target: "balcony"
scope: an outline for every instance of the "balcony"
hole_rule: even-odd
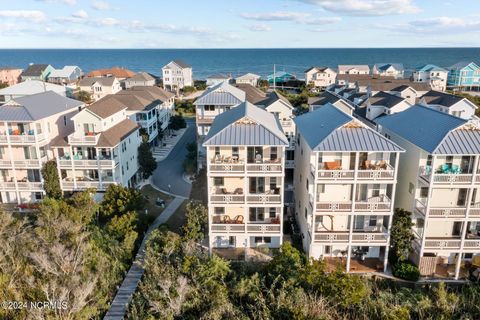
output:
[[[282,165],[281,163],[281,159],[278,159],[274,160],[269,160],[259,161],[255,163],[247,163],[246,168],[247,173],[282,173],[283,171]]]
[[[352,209],[352,202],[317,202],[316,205],[316,210],[319,211],[346,212],[350,212]]]
[[[20,134],[16,134],[14,133],[10,135],[0,135],[0,144],[8,144],[8,140],[12,144],[32,144],[36,142],[36,141],[41,142],[45,140],[46,140],[46,136],[43,134],[38,134],[36,135],[32,133],[26,134],[27,133]]]
[[[228,189],[224,188],[215,188],[211,191],[213,192],[210,196],[210,202],[213,204],[217,204],[244,203],[245,201],[245,196],[242,188],[238,188],[231,192],[226,190]]]
[[[41,182],[31,182],[25,181],[21,180],[23,181],[17,181],[16,183],[18,187],[18,190],[27,191],[43,191],[43,187]],[[0,185],[0,190],[9,191],[15,191],[16,189],[15,182],[1,182]]]
[[[262,234],[277,233],[281,233],[281,227],[278,221],[278,224],[270,223],[272,224],[256,223],[248,223],[247,226],[247,232],[249,233]]]
[[[385,195],[379,195],[381,196],[372,197],[366,200],[357,200],[355,204],[355,210],[360,211],[368,211],[372,212],[385,211],[390,211],[391,207],[391,201],[389,197]]]
[[[280,194],[268,193],[264,193],[262,194],[248,194],[246,199],[248,204],[280,204],[281,202],[281,196]]]
[[[100,136],[100,133],[99,133],[87,132],[89,133],[81,134],[76,134],[74,133],[68,136],[68,143],[71,144],[92,145],[96,145]]]
[[[423,179],[426,183],[443,184],[468,184],[472,183],[473,179],[473,174],[466,171],[461,170],[459,166],[453,165],[444,164],[436,172],[432,172],[431,166],[421,166],[419,169],[419,177]]]
[[[221,224],[212,224],[210,225],[210,229],[212,233],[245,233],[245,224],[232,224],[225,223]]]
[[[97,167],[106,168],[112,168],[118,165],[118,159],[114,158],[114,160],[108,159],[94,160],[96,159],[75,159],[75,155],[74,158],[70,159],[67,157],[63,157],[59,158],[58,163],[60,168],[70,168],[73,166],[76,168],[99,168]]]
[[[203,116],[197,115],[196,120],[197,124],[212,124],[216,116],[216,115]]]
[[[427,249],[436,249],[440,250],[447,249],[460,249],[461,240],[459,237],[455,238],[449,237],[451,238],[428,237],[425,239],[424,248]]]
[[[285,168],[286,168],[290,169],[295,167],[295,160],[285,160]]]
[[[13,160],[13,165],[17,168],[40,168],[44,162],[48,161],[47,160],[46,156],[39,159],[33,159],[17,160]],[[12,168],[12,161],[10,160],[1,159],[0,162],[0,168]]]
[[[110,184],[114,184],[117,182],[111,181],[102,181],[101,185],[99,180],[85,181],[76,181],[76,188],[75,186],[75,182],[73,181],[66,180],[62,180],[61,185],[62,185],[62,189],[67,190],[77,190],[91,188],[95,188],[101,190],[106,189]]]
[[[374,232],[356,231],[352,232],[352,243],[357,243],[361,244],[374,243],[386,244],[389,235],[385,232]],[[331,231],[333,232],[315,232],[314,241],[318,243],[347,243],[349,240],[349,231],[339,232]]]
[[[218,157],[210,163],[209,168],[210,172],[215,173],[213,172],[228,173],[244,173],[245,171],[245,165],[244,160],[239,160],[237,155],[232,157],[226,157],[228,158]]]
[[[357,171],[350,169],[343,168],[340,161],[325,162],[319,163],[319,169],[317,172],[317,179],[322,180],[352,180],[356,178],[359,180],[390,180],[395,178],[395,169],[385,161],[383,160],[375,162],[371,161],[366,161]]]

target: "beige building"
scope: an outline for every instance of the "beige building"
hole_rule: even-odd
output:
[[[120,81],[114,77],[86,77],[78,82],[78,86],[80,91],[85,91],[90,93],[92,100],[96,101],[110,94],[114,94],[118,92],[122,89]]]
[[[416,105],[403,112],[377,119],[379,131],[406,150],[400,160],[398,185],[395,206],[413,212],[413,229],[415,236],[412,259],[419,266],[422,275],[446,278],[463,278],[468,277],[469,266],[473,258],[480,255],[480,128],[466,120],[449,115],[424,106]]]
[[[207,159],[209,238],[210,251],[232,248],[240,248],[263,247],[278,248],[283,242],[284,171],[285,151],[288,141],[274,115],[248,102],[244,102],[217,116],[203,144],[206,149]]]
[[[403,149],[364,124],[329,103],[316,110],[296,117],[295,121],[297,130],[295,156],[296,167],[295,180],[295,214],[302,233],[303,246],[309,257],[323,259],[332,267],[339,264],[347,271],[365,272],[386,271],[387,262],[399,157]]]
[[[23,70],[19,68],[11,67],[0,67],[0,83],[5,83],[10,86],[13,85],[17,84],[20,80],[20,74],[21,76]]]
[[[13,99],[0,107],[0,203],[22,203],[36,201],[42,199],[45,193],[43,187],[43,178],[41,174],[41,168],[46,161],[53,158],[53,154],[50,148],[53,140],[73,130],[73,124],[70,119],[83,106],[82,102],[67,98],[50,91]]]
[[[338,74],[345,74],[362,75],[366,75],[370,74],[370,69],[368,65],[339,65],[338,68]]]

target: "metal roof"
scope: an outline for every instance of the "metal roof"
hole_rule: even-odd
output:
[[[30,95],[44,92],[48,91],[52,91],[65,94],[67,88],[64,86],[45,82],[38,80],[26,80],[28,81],[21,82],[17,84],[4,88],[0,90],[0,95],[12,95],[17,96]]]
[[[222,82],[213,86],[207,90],[195,101],[194,105],[228,105],[232,106],[244,102],[246,99],[246,93],[243,91],[233,86],[226,82]]]
[[[432,154],[437,152],[441,154],[457,154],[458,151],[452,145],[452,143],[469,145],[472,142],[459,140],[460,133],[451,135],[450,132],[465,124],[468,121],[433,109],[419,105],[415,105],[404,111],[376,119],[377,124],[384,127],[403,138],[424,150]],[[463,147],[458,150],[467,150],[467,147]],[[462,138],[467,138],[470,136],[466,134]],[[442,143],[442,148],[437,150],[440,146]]]
[[[305,139],[313,151],[374,151],[397,152],[403,152],[402,148],[352,117],[341,111],[329,103],[314,111],[299,116],[294,119],[298,129]]]
[[[472,155],[476,155],[480,154],[480,128],[479,128],[469,124],[463,126],[448,133],[448,134],[436,149],[434,154],[443,154],[447,155],[451,154]]]
[[[403,64],[399,63],[378,63],[374,65],[374,69],[375,68],[379,70],[385,71],[391,67],[399,71],[403,71],[404,69],[404,68]]]
[[[22,97],[12,100],[0,107],[0,120],[7,121],[34,121],[45,118],[58,113],[82,106],[84,103],[76,100],[64,97],[52,91],[49,91],[41,93]]]
[[[427,64],[418,68],[418,71],[423,72],[428,72],[435,71],[446,72],[447,70],[436,65],[431,64]]]
[[[275,145],[284,146],[288,145],[288,140],[285,136],[278,121],[274,115],[248,102],[244,102],[230,110],[221,114],[216,117],[208,134],[204,142],[204,146],[211,145],[229,145],[233,146],[246,145],[254,146],[269,145]]]

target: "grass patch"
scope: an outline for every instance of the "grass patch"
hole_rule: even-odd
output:
[[[165,223],[172,232],[179,233],[181,229],[181,228],[186,222],[186,208],[188,201],[184,200],[182,203]]]
[[[169,205],[169,204],[173,199],[172,197],[159,191],[155,189],[150,185],[145,185],[140,191],[147,201],[145,204],[145,210],[148,210],[148,220],[154,221],[163,211],[165,209],[156,205],[156,199],[159,198],[163,199],[165,202],[165,207]],[[139,213],[144,216],[146,212]]]

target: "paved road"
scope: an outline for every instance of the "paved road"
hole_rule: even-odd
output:
[[[168,219],[183,202],[185,200],[177,197],[171,202],[149,228],[146,233],[133,263],[127,274],[112,303],[109,310],[103,320],[123,320],[128,306],[144,272],[143,266],[145,255],[145,244],[151,232],[157,228],[160,224],[165,223]]]
[[[184,197],[189,197],[191,188],[191,184],[187,183],[183,178],[183,169],[182,164],[187,153],[186,148],[186,144],[190,142],[194,142],[196,138],[195,131],[195,120],[187,120],[188,127],[182,138],[175,146],[166,159],[157,163],[157,168],[152,177],[153,184],[162,190]],[[170,192],[169,190],[168,185],[172,186]]]

